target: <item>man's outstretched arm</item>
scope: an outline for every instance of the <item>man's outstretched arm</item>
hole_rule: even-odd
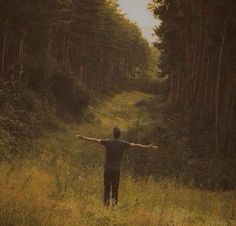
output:
[[[80,135],[76,135],[76,138],[79,139],[91,142],[92,143],[101,143],[101,139],[86,137],[85,136],[78,134]]]
[[[156,150],[159,148],[157,146],[152,144],[146,145],[138,144],[134,143],[130,143],[130,147],[136,148],[148,150]]]

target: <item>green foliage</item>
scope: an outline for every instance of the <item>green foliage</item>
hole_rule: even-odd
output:
[[[163,100],[168,98],[169,92],[169,87],[167,79],[163,78],[155,78],[151,79],[149,78],[140,78],[142,79],[137,79],[137,80],[133,82],[133,87],[138,89],[144,92],[150,93],[162,96],[163,98]]]
[[[26,89],[22,87],[16,94],[10,92],[8,95],[8,99],[5,100],[1,107],[0,121],[1,129],[1,138],[6,145],[6,149],[3,149],[4,152],[10,152],[7,154],[22,155],[32,149],[32,140],[36,137],[40,136],[45,128],[51,129],[56,127],[56,121],[53,106],[49,106],[49,104],[46,99],[44,100],[40,98],[33,92]],[[21,154],[19,152],[19,147],[22,146]]]
[[[48,64],[41,61],[37,61],[35,62],[31,61],[30,63],[26,64],[24,69],[23,80],[24,82],[30,90],[34,91],[32,92],[41,93],[47,91],[49,88],[49,76],[47,72],[47,68],[50,66]]]
[[[158,152],[148,153],[146,151],[132,152],[128,152],[126,159],[126,169],[131,170],[131,171],[135,178],[145,178],[151,175],[156,179],[165,178],[176,179],[186,184],[190,184],[198,187],[215,190],[231,190],[236,186],[233,178],[235,177],[235,171],[231,164],[231,170],[229,171],[224,170],[224,165],[221,159],[219,159],[212,153],[206,152],[207,144],[203,145],[191,143],[191,135],[196,136],[192,131],[189,131],[188,126],[191,121],[189,121],[189,117],[183,117],[183,110],[178,105],[174,105],[163,100],[159,97],[158,99],[144,100],[140,101],[135,105],[143,112],[148,112],[149,116],[144,120],[137,121],[128,131],[125,138],[134,142],[143,143],[147,144],[152,143],[158,144],[159,148]],[[206,143],[209,143],[208,139],[212,139],[206,130],[203,134],[200,133],[201,129],[198,123],[198,132],[197,136],[204,136]],[[192,149],[193,145],[196,149]]]
[[[50,81],[51,89],[56,99],[62,106],[62,108],[64,108],[70,112],[76,115],[80,116],[87,107],[89,103],[89,92],[78,83],[75,76],[73,72],[69,71],[66,67],[62,67],[62,68],[55,69],[57,70],[51,76]]]

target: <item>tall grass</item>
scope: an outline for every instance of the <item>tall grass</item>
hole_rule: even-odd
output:
[[[102,170],[98,168],[88,171],[81,172],[79,177],[76,180],[74,189],[68,189],[62,197],[58,192],[57,181],[55,175],[49,173],[34,164],[22,163],[15,163],[15,168],[6,164],[1,165],[1,169],[0,184],[1,188],[0,199],[0,225],[6,226],[11,225],[38,225],[57,226],[62,225],[94,226],[117,225],[129,226],[184,225],[211,225],[213,226],[236,225],[236,218],[234,213],[236,193],[231,193],[209,192],[185,187],[174,181],[163,180],[157,182],[150,178],[148,180],[134,181],[129,175],[123,175],[121,181],[120,202],[116,209],[107,209],[103,207],[102,201]]]
[[[90,108],[91,113],[95,115],[96,120],[78,125],[66,125],[63,130],[52,133],[46,135],[37,142],[37,147],[41,154],[37,159],[19,160],[10,163],[2,162],[0,166],[0,226],[105,226],[165,226],[170,225],[177,226],[184,225],[189,226],[193,225],[222,226],[236,225],[235,209],[236,205],[236,192],[211,192],[184,186],[180,182],[164,179],[157,181],[150,177],[148,179],[134,180],[128,173],[123,172],[121,180],[119,205],[115,208],[105,208],[102,203],[103,183],[103,174],[102,163],[104,158],[102,147],[74,140],[74,134],[79,131],[86,134],[101,137],[108,135],[111,127],[118,124],[121,128],[126,129],[141,115],[145,117],[145,113],[132,106],[134,102],[149,96],[139,93],[126,93],[107,100],[100,107]]]

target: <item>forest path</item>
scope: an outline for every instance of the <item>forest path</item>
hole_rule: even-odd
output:
[[[141,92],[134,91],[126,92],[119,93],[112,96],[108,96],[97,99],[96,102],[89,106],[87,116],[87,120],[71,126],[69,128],[72,132],[71,137],[76,135],[74,134],[81,134],[85,136],[98,138],[102,139],[107,138],[112,138],[112,129],[115,127],[119,127],[122,132],[122,137],[129,129],[133,127],[136,123],[146,121],[146,122],[150,121],[148,109],[144,107],[137,107],[135,104],[141,101],[147,101],[156,97],[153,95]],[[70,144],[66,146],[71,150],[74,150],[74,154],[78,156],[80,162],[83,163],[79,165],[101,168],[103,167],[104,155],[104,146],[91,143],[81,140],[75,142],[75,140],[71,140]],[[63,141],[63,143],[68,143],[68,141]]]
[[[148,100],[156,96],[150,94],[134,91],[129,92],[123,92],[110,97],[106,97],[102,102],[95,106],[89,106],[89,115],[92,115],[93,119],[89,122],[85,122],[79,125],[79,130],[85,135],[87,134],[95,136],[104,136],[111,135],[112,128],[116,126],[120,128],[122,131],[126,131],[136,123],[139,121],[144,121],[149,120],[148,116],[149,117],[147,109],[135,106],[136,103],[143,100]]]

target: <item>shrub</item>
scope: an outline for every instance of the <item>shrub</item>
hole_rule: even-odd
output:
[[[47,70],[48,66],[46,63],[42,62],[31,62],[27,64],[26,63],[23,75],[23,78],[24,82],[27,86],[30,89],[37,93],[42,91],[43,90],[48,90],[49,86],[48,84],[49,78],[48,72]]]
[[[146,78],[141,78],[143,79],[139,79],[133,82],[133,86],[141,90],[141,91],[155,94],[163,96],[164,99],[166,99],[169,93],[169,89],[168,80],[165,78],[152,78],[154,79]]]
[[[51,89],[57,100],[60,104],[63,107],[68,111],[76,115],[80,115],[82,114],[84,109],[86,109],[89,103],[89,95],[88,91],[77,82],[76,79],[75,75],[65,67],[61,67],[63,68],[58,68],[52,76],[50,80],[51,85]]]

